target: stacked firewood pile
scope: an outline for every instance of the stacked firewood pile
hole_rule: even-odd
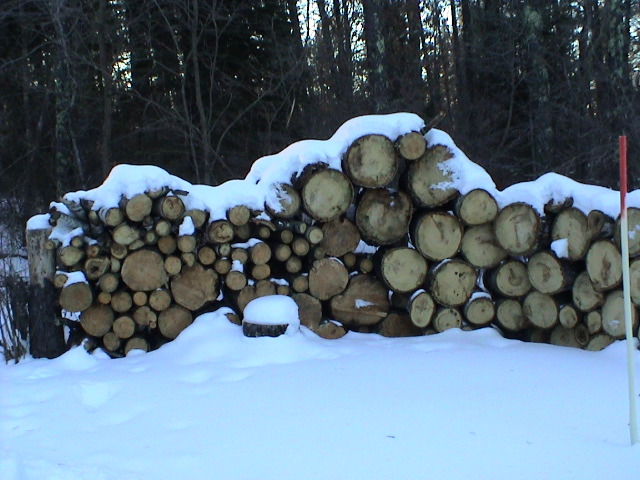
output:
[[[288,183],[275,185],[279,206],[257,211],[240,204],[226,211],[226,218],[209,218],[205,210],[186,210],[184,200],[190,193],[163,188],[122,199],[118,208],[98,209],[89,201],[54,203],[50,215],[52,224],[64,224],[75,233],[62,243],[52,239],[48,247],[57,249],[59,302],[64,311],[78,312],[82,331],[113,356],[123,355],[133,348],[153,349],[176,337],[198,314],[225,306],[231,307],[230,320],[240,324],[244,307],[254,298],[272,294],[290,295],[298,304],[302,324],[324,338],[338,338],[350,330],[393,336],[424,335],[457,327],[470,329],[493,325],[508,337],[598,350],[624,335],[620,253],[615,220],[596,210],[586,214],[572,206],[572,199],[546,205],[544,216],[526,203],[513,203],[500,208],[490,192],[478,188],[462,195],[456,190],[446,163],[453,154],[442,144],[428,148],[422,133],[412,132],[393,140],[381,135],[366,135],[356,140],[342,158],[342,171],[313,163]],[[632,263],[633,301],[640,304],[640,258]],[[640,254],[640,235],[631,239],[631,255]],[[630,210],[630,225],[640,225],[640,211]],[[634,306],[634,332],[639,328]]]

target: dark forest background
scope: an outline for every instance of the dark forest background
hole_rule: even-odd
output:
[[[439,127],[449,132],[462,150],[491,173],[499,187],[554,171],[588,183],[617,187],[617,137],[624,132],[630,137],[631,187],[640,188],[640,91],[636,86],[640,64],[640,0],[515,1],[489,0],[1,0],[0,11],[0,196],[20,224],[64,192],[99,185],[115,163],[156,164],[190,181],[215,184],[231,178],[244,177],[255,158],[275,152],[302,138],[327,138],[347,119],[360,114],[412,111],[428,120],[443,111],[446,115]]]

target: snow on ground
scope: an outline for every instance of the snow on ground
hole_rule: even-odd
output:
[[[0,438],[0,480],[169,479],[331,479],[547,479],[637,479],[640,471],[640,445],[629,446],[625,344],[620,341],[600,353],[502,339],[493,328],[469,332],[452,330],[434,336],[396,339],[350,332],[340,340],[323,340],[303,327],[299,333],[275,338],[247,338],[219,312],[203,315],[176,340],[156,351],[115,360],[91,356],[79,347],[54,360],[28,360],[0,367]]]

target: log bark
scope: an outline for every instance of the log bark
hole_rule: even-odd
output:
[[[549,329],[554,327],[558,322],[558,305],[552,296],[534,290],[524,297],[522,309],[525,316],[531,324],[535,327],[543,329]]]
[[[589,249],[586,258],[586,267],[591,281],[595,290],[600,291],[606,291],[617,287],[622,282],[622,258],[620,252],[614,243],[608,240],[600,240],[593,243]]]
[[[615,290],[607,294],[602,309],[602,330],[616,340],[625,338],[625,328],[624,307],[623,290]],[[638,317],[636,308],[632,303],[631,308],[632,330],[636,335],[638,329]]]
[[[458,192],[453,186],[453,179],[451,175],[450,170],[446,168],[445,164],[452,156],[452,152],[446,147],[441,145],[437,145],[428,149],[423,156],[411,163],[407,172],[405,183],[407,191],[410,193],[412,199],[418,206],[427,207],[436,207],[442,205],[455,198]]]
[[[468,323],[476,327],[480,327],[488,325],[493,321],[496,315],[496,307],[495,303],[488,294],[474,294],[467,302],[464,307],[464,317]]]
[[[420,253],[430,260],[439,261],[455,256],[459,250],[461,245],[463,233],[462,227],[458,219],[453,215],[447,212],[435,211],[429,211],[418,216],[412,223],[411,228],[411,241]]]
[[[146,291],[155,290],[163,286],[167,283],[168,279],[167,271],[165,269],[165,262],[160,254],[151,250],[139,250],[127,256],[122,266],[121,276],[124,283],[133,291]]]
[[[486,224],[494,221],[498,213],[498,206],[496,201],[490,193],[483,189],[474,189],[465,194],[458,197],[455,206],[455,214],[465,225],[474,226]]]
[[[399,154],[405,159],[411,161],[419,159],[425,153],[427,146],[425,138],[420,132],[413,131],[399,137],[396,144]]]
[[[173,305],[158,314],[158,329],[163,336],[169,339],[174,339],[186,328],[194,321],[190,310],[180,305]]]
[[[373,134],[360,137],[351,144],[342,162],[343,170],[355,185],[367,188],[375,188],[387,186],[394,178],[398,170],[398,159],[392,142],[386,136]]]
[[[325,222],[345,213],[353,201],[354,193],[353,185],[347,176],[338,170],[327,168],[315,172],[305,181],[301,193],[302,201],[305,211],[314,219],[321,222]]]
[[[582,259],[587,253],[592,237],[589,227],[587,216],[575,207],[562,210],[556,217],[551,228],[551,240],[567,239],[568,243],[568,254],[570,260],[575,261]]]
[[[83,329],[88,335],[96,337],[101,337],[111,330],[114,320],[114,311],[109,306],[95,303],[91,306],[82,312],[80,316],[80,323]]]
[[[312,295],[320,300],[327,300],[334,296],[343,292],[346,287],[349,280],[349,274],[342,262],[331,258],[324,259],[315,261],[309,273],[309,290]]]
[[[545,230],[543,223],[539,215],[529,204],[518,202],[506,206],[499,212],[494,222],[496,237],[500,245],[510,254],[516,256],[520,255],[527,256],[538,250],[543,242]]]
[[[443,261],[432,269],[429,273],[429,280],[431,293],[433,297],[439,304],[450,307],[456,307],[465,304],[469,299],[475,288],[477,277],[477,271],[470,265],[463,261],[454,259],[447,261]]]
[[[355,275],[350,278],[348,285],[343,293],[335,296],[331,300],[330,305],[331,313],[334,319],[340,321],[342,324],[355,327],[359,326],[376,324],[386,317],[390,307],[387,290],[375,277],[368,275]]]
[[[463,255],[469,263],[478,268],[485,269],[494,268],[500,264],[509,254],[501,247],[497,241],[492,224],[484,224],[482,225],[472,226],[465,231],[461,242],[461,251]]]
[[[242,324],[243,334],[247,337],[277,337],[284,334],[289,326],[289,324],[261,324],[253,323],[243,318]]]
[[[363,238],[371,245],[390,245],[403,239],[408,231],[412,213],[412,203],[408,196],[401,191],[397,192],[386,189],[374,189],[365,191],[356,209],[355,222]]]
[[[413,323],[409,315],[405,313],[395,312],[390,312],[379,324],[377,333],[386,337],[403,337],[420,336],[424,335],[424,331]]]
[[[527,267],[522,261],[514,259],[509,259],[500,264],[498,267],[490,271],[486,276],[490,290],[495,292],[502,296],[517,298],[525,295],[531,290],[532,286],[528,276]]]
[[[209,302],[215,300],[218,296],[218,275],[213,269],[205,269],[201,264],[197,264],[192,267],[186,267],[182,269],[181,273],[171,279],[171,292],[176,303],[181,306],[193,311],[197,310]]]
[[[66,351],[63,327],[55,322],[59,313],[56,304],[57,291],[53,284],[54,275],[56,271],[55,250],[44,248],[52,229],[26,229],[26,243],[29,266],[29,299],[28,304],[29,344],[29,351],[34,358],[56,358]]]
[[[574,266],[568,262],[560,259],[551,251],[543,250],[531,256],[527,265],[528,276],[533,288],[543,293],[554,295],[572,288],[572,284],[576,277],[576,272]]]
[[[360,233],[356,225],[348,219],[338,217],[322,225],[323,240],[319,243],[320,248],[324,249],[326,255],[331,256],[340,257],[349,252],[353,252],[357,247],[361,238]]]
[[[422,286],[426,278],[427,272],[427,262],[421,254],[416,250],[406,247],[397,247],[389,249],[379,250],[374,259],[374,263],[378,278],[382,280],[387,287],[392,290],[398,292],[411,292]]]
[[[584,271],[577,275],[572,287],[572,297],[573,303],[581,312],[589,312],[601,306],[604,301],[604,294],[596,290],[587,271]]]

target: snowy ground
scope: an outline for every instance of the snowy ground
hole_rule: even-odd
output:
[[[307,330],[277,338],[246,338],[220,314],[203,315],[175,341],[154,352],[113,360],[89,355],[80,347],[55,360],[25,360],[16,365],[0,365],[0,480],[105,479],[332,479],[547,479],[640,479],[640,445],[629,447],[626,363],[624,341],[596,353],[574,349],[504,340],[491,328],[468,333],[454,330],[428,337],[389,340],[376,335],[351,333],[339,340],[322,340]],[[640,364],[640,351],[636,351],[636,365]]]

